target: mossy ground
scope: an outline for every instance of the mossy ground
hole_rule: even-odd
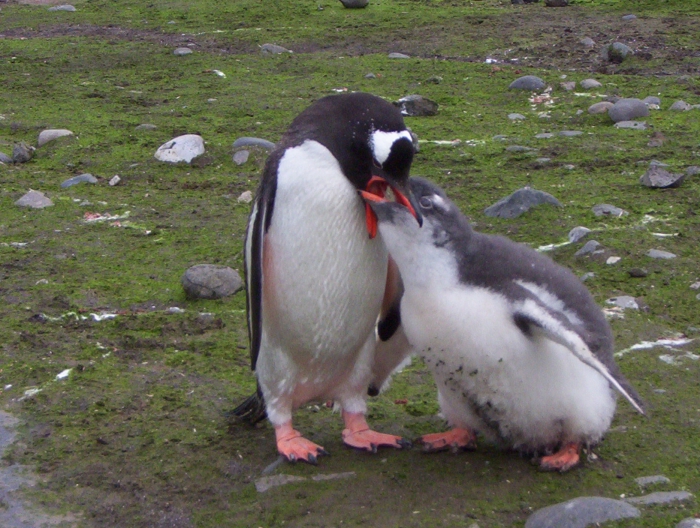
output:
[[[178,281],[186,268],[202,261],[242,269],[242,243],[248,207],[235,201],[240,192],[254,190],[266,153],[257,152],[240,168],[231,161],[233,139],[245,135],[277,140],[293,117],[312,101],[341,88],[371,92],[391,100],[416,92],[441,104],[438,117],[406,119],[423,142],[412,172],[440,183],[482,231],[504,234],[534,246],[563,241],[570,229],[580,224],[596,230],[595,238],[622,261],[613,267],[592,258],[574,258],[575,246],[561,247],[551,257],[580,273],[597,273],[587,284],[600,303],[620,293],[644,298],[648,308],[612,322],[619,348],[679,333],[699,336],[700,303],[690,285],[700,279],[699,176],[689,177],[678,190],[648,190],[637,183],[651,158],[666,162],[677,173],[700,163],[698,110],[674,113],[666,110],[676,98],[700,104],[698,29],[700,10],[693,2],[578,1],[564,10],[492,0],[467,2],[371,0],[370,8],[351,12],[336,2],[193,1],[85,1],[75,13],[49,12],[45,6],[1,4],[0,37],[0,149],[9,153],[15,142],[33,143],[44,128],[68,128],[77,135],[42,146],[28,164],[0,167],[0,400],[25,423],[5,462],[34,465],[42,480],[30,500],[49,511],[78,513],[83,526],[470,526],[521,526],[532,510],[580,495],[640,495],[634,477],[662,473],[672,480],[667,489],[700,490],[700,363],[684,357],[675,367],[659,361],[660,349],[636,351],[619,359],[622,369],[648,403],[650,417],[640,417],[621,400],[613,429],[595,452],[598,458],[565,475],[543,473],[515,454],[482,444],[476,453],[423,456],[416,450],[365,455],[341,447],[341,419],[324,406],[301,409],[294,420],[300,430],[333,453],[316,467],[286,465],[279,471],[299,475],[356,471],[355,479],[290,485],[258,495],[252,483],[277,456],[269,424],[253,429],[229,423],[224,414],[255,387],[249,367],[243,293],[221,301],[186,300]],[[378,429],[411,437],[441,429],[430,373],[419,361],[396,378],[390,390],[370,402],[369,420]],[[641,97],[660,94],[663,109],[648,116],[649,131],[616,130],[605,118],[584,111],[601,94]],[[554,194],[566,207],[537,209],[515,220],[493,220],[482,209],[525,184]],[[195,166],[171,166],[152,159],[157,146],[182,133],[200,133],[207,142],[207,157]],[[555,106],[533,109],[526,93],[506,90],[510,81],[523,74],[537,74],[554,87]],[[586,35],[602,44],[621,39],[642,53],[619,65],[602,64],[598,54],[577,44]],[[647,509],[642,518],[609,526],[666,527],[699,511],[692,505]],[[20,209],[12,203],[30,188],[44,191],[56,205],[41,211]],[[605,85],[587,98],[558,88],[564,74],[567,81],[595,77]],[[130,215],[121,225],[82,222],[86,211]],[[591,206],[608,202],[630,211],[624,218],[595,218]],[[61,189],[60,182],[84,171],[98,176],[100,183]],[[258,45],[272,41],[296,52],[279,56],[261,56]],[[584,136],[538,140],[535,133],[579,129]],[[652,247],[677,253],[678,259],[656,262],[643,255]],[[652,131],[661,132],[668,140],[658,149],[646,146]],[[536,154],[505,152],[512,143],[539,149]],[[175,58],[173,48],[190,43],[195,53]],[[89,313],[118,312],[116,319],[96,322]],[[647,278],[629,278],[628,268],[647,268]],[[391,50],[412,54],[409,60],[388,60]],[[521,59],[516,63],[484,64],[484,58]],[[156,131],[135,131],[140,123],[155,123]],[[524,113],[526,121],[510,122],[510,112]],[[57,373],[73,368],[66,381],[54,381]],[[428,141],[462,139],[456,147]],[[106,183],[116,173],[123,179],[115,188]],[[632,23],[620,21],[630,11],[639,17]],[[42,392],[22,399],[30,387]],[[659,239],[652,231],[678,235]],[[685,349],[698,353],[697,341]],[[185,313],[167,313],[175,305]]]

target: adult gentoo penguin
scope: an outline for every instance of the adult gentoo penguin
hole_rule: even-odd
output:
[[[365,195],[379,218],[379,231],[401,273],[405,289],[401,302],[401,321],[409,341],[430,367],[437,383],[440,407],[453,430],[421,437],[425,451],[475,447],[475,431],[527,453],[555,453],[539,459],[542,469],[565,471],[578,464],[581,445],[597,443],[611,424],[616,404],[614,388],[627,398],[634,408],[643,413],[642,402],[613,361],[613,337],[609,324],[587,289],[570,271],[528,247],[501,237],[475,233],[457,207],[432,183],[415,178],[410,185],[424,220],[421,229],[405,209],[369,194]]]
[[[388,316],[379,323],[386,333],[395,328],[396,269],[390,265],[387,250],[381,238],[376,236],[376,216],[358,194],[359,190],[381,198],[390,186],[396,199],[417,224],[421,221],[406,185],[415,146],[397,108],[371,94],[355,93],[321,98],[297,116],[267,161],[249,219],[245,245],[248,320],[252,363],[258,382],[258,392],[233,411],[256,422],[266,414],[275,428],[278,451],[291,461],[302,460],[313,463],[326,450],[305,438],[292,427],[292,410],[311,400],[332,399],[341,407],[345,425],[342,435],[345,445],[376,452],[377,445],[404,446],[403,438],[371,431],[365,421],[366,397],[377,338],[375,331],[380,311]]]

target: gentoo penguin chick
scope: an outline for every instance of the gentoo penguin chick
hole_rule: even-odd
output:
[[[425,451],[475,447],[475,431],[522,451],[554,454],[540,458],[542,469],[565,471],[578,464],[581,445],[598,443],[610,425],[616,405],[614,388],[627,398],[637,411],[643,413],[642,402],[613,361],[613,338],[611,328],[589,292],[571,272],[528,247],[501,237],[475,233],[457,207],[432,183],[416,178],[409,183],[424,219],[420,228],[406,208],[368,194],[364,195],[378,216],[380,233],[399,269],[405,289],[401,302],[401,320],[409,341],[431,369],[437,384],[440,407],[453,430],[421,437]]]
[[[391,266],[384,242],[377,235],[376,215],[358,194],[358,190],[380,198],[390,186],[396,199],[418,226],[420,219],[407,186],[414,145],[398,108],[378,97],[363,92],[321,98],[297,116],[267,161],[249,219],[245,245],[248,320],[252,365],[258,380],[258,392],[232,412],[255,422],[267,415],[275,430],[278,451],[290,461],[303,460],[314,464],[324,448],[302,437],[292,426],[292,410],[311,400],[334,400],[341,408],[345,426],[342,436],[345,445],[375,452],[378,446],[403,447],[407,443],[399,437],[371,431],[365,419],[366,399],[377,338],[376,329],[380,312],[390,318],[379,323],[389,334],[397,329],[389,316],[396,312],[397,279],[395,266]]]

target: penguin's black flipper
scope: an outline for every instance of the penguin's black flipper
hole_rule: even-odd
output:
[[[613,375],[607,367],[599,360],[573,326],[555,312],[550,311],[545,305],[532,298],[528,298],[517,303],[512,316],[515,323],[525,335],[531,336],[537,332],[541,333],[551,340],[558,343],[568,349],[580,360],[594,369],[607,379],[610,384],[627,399],[638,412],[645,414],[638,396],[634,398]]]
[[[267,415],[266,410],[265,401],[259,385],[256,392],[241,403],[241,404],[231,411],[227,412],[227,417],[236,419],[247,422],[252,425],[253,425],[265,419]]]

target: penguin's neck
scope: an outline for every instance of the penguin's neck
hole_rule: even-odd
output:
[[[390,248],[390,253],[398,265],[404,285],[407,290],[420,290],[431,289],[435,287],[444,288],[455,287],[458,283],[458,271],[457,260],[449,247],[437,247],[431,244],[427,245],[413,246],[409,244],[405,244],[397,248]]]

